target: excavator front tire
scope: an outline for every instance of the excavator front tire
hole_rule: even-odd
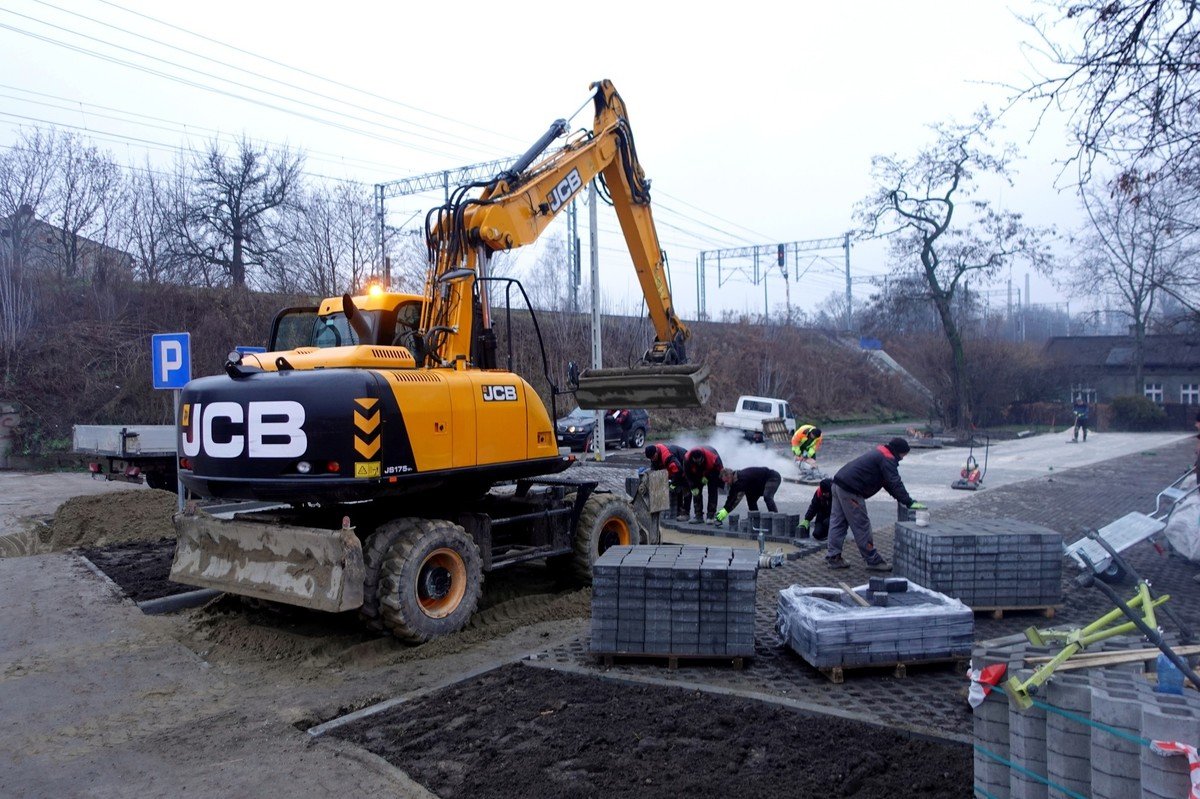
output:
[[[446,520],[407,518],[387,522],[372,537],[369,549],[382,549],[384,542],[389,540],[379,568],[373,597],[379,623],[394,636],[409,643],[420,643],[459,631],[467,624],[477,607],[482,591],[483,578],[480,554],[475,543],[462,527]],[[366,589],[371,588],[371,574],[368,570]],[[370,619],[365,600],[363,615]],[[383,533],[387,538],[376,540]]]
[[[592,564],[610,547],[618,545],[635,545],[640,543],[641,533],[635,513],[628,502],[615,494],[596,493],[589,496],[581,512],[574,536],[574,556],[573,567],[576,575],[580,580],[590,583],[592,574]]]

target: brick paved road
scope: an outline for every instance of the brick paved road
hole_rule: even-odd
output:
[[[971,715],[964,698],[967,684],[962,672],[950,666],[911,667],[906,678],[896,679],[886,670],[848,672],[844,684],[835,685],[787,649],[777,646],[774,625],[778,590],[792,584],[829,586],[831,578],[861,585],[868,576],[856,557],[850,557],[851,569],[831,574],[818,553],[811,553],[778,569],[759,572],[755,659],[740,673],[725,665],[683,665],[675,673],[655,664],[619,664],[610,669],[613,676],[643,676],[750,692],[765,699],[787,699],[849,712],[892,726],[965,739],[970,735]],[[1062,533],[1067,542],[1078,539],[1087,528],[1101,526],[1131,511],[1152,511],[1156,493],[1177,478],[1192,462],[1194,442],[1187,440],[1149,451],[977,493],[939,512],[939,517],[961,519],[1006,517],[1037,523]],[[984,640],[1020,631],[1029,626],[1075,626],[1095,619],[1112,608],[1097,588],[1081,589],[1070,582],[1078,572],[1069,564],[1064,567],[1064,606],[1052,623],[1033,613],[1010,613],[998,621],[980,613],[976,618],[976,640]],[[1200,626],[1200,586],[1192,579],[1200,567],[1179,558],[1159,555],[1148,542],[1129,550],[1128,559],[1158,590],[1170,593],[1175,612]],[[586,638],[544,654],[548,661],[599,672],[601,668],[586,652]],[[876,529],[877,545],[890,557],[892,532],[889,524]]]

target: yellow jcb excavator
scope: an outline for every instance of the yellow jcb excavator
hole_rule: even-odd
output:
[[[589,577],[591,564],[609,545],[657,542],[657,515],[668,503],[658,472],[637,482],[628,496],[595,480],[558,477],[572,462],[559,453],[553,422],[556,390],[542,349],[552,411],[521,376],[499,368],[488,287],[503,281],[523,292],[518,281],[488,275],[490,254],[531,243],[593,177],[602,181],[613,201],[648,304],[657,337],[638,368],[593,370],[571,377],[581,407],[682,407],[698,405],[707,397],[706,370],[685,361],[687,329],[675,314],[649,204],[649,185],[638,162],[623,103],[609,81],[596,82],[594,129],[547,153],[568,126],[560,119],[516,164],[489,182],[462,187],[426,220],[430,265],[424,296],[381,291],[324,300],[318,308],[287,308],[275,318],[269,353],[229,357],[224,375],[195,379],[181,393],[179,478],[200,497],[270,501],[285,509],[218,520],[196,511],[179,515],[172,580],[323,610],[358,610],[368,624],[415,643],[461,629],[476,609],[484,572],[540,557],[572,566],[581,577]]]

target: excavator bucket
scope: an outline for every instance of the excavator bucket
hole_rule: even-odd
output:
[[[648,366],[625,369],[588,369],[580,374],[575,394],[579,407],[586,410],[621,408],[661,409],[699,407],[707,401],[710,391],[707,381],[709,370],[707,366],[695,364],[664,366]]]
[[[255,521],[217,519],[201,512],[175,515],[177,541],[170,579],[176,582],[319,610],[337,612],[362,606],[365,574],[361,543],[348,526],[338,531]]]

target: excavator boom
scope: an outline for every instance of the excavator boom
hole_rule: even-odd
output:
[[[426,289],[429,299],[421,325],[426,332],[426,353],[435,366],[463,362],[487,368],[492,365],[477,343],[490,333],[486,270],[489,254],[531,244],[592,179],[601,180],[611,197],[655,330],[655,340],[638,366],[630,369],[592,369],[578,375],[576,398],[582,409],[621,407],[667,408],[700,406],[708,398],[707,369],[687,362],[685,344],[691,333],[675,312],[650,205],[650,185],[639,163],[624,104],[609,80],[593,83],[595,118],[591,133],[569,140],[563,148],[547,152],[549,145],[567,132],[567,122],[558,119],[541,139],[508,170],[487,183],[461,187],[451,201],[431,214],[426,227],[432,265]],[[485,328],[482,336],[474,330],[477,320]],[[475,199],[466,196],[473,189],[481,190]]]

